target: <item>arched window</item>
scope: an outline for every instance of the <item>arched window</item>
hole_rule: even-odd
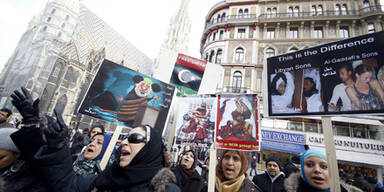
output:
[[[216,63],[220,64],[222,59],[222,50],[220,49],[219,48],[216,54]]]
[[[64,28],[65,27],[65,23],[62,23],[61,28]]]
[[[370,4],[368,0],[365,0],[363,4],[364,8],[365,13],[366,12],[369,12],[370,10]]]
[[[345,4],[343,4],[341,8],[341,11],[342,15],[347,15],[347,5]]]
[[[58,100],[56,104],[55,108],[58,113],[58,114],[62,114],[64,111],[65,107],[67,103],[67,97],[66,95],[62,95]]]
[[[50,22],[51,21],[51,17],[48,17],[47,20],[47,22]]]
[[[212,41],[215,41],[216,37],[216,32],[213,32],[212,37]]]
[[[208,61],[211,62],[213,61],[214,53],[213,49],[210,54],[209,59]]]
[[[49,102],[51,99],[50,100],[49,95],[47,89],[45,88],[42,95],[40,99],[41,99],[39,104],[39,108],[40,112],[46,112],[48,108]]]
[[[268,48],[266,51],[266,58],[270,58],[269,57],[275,56],[275,50],[272,48]]]
[[[62,34],[62,32],[58,32],[58,35],[56,35],[60,38]]]
[[[238,62],[243,62],[244,58],[244,49],[240,47],[241,48],[237,48],[235,52],[235,61]]]
[[[299,16],[299,8],[297,5],[294,9],[294,16],[297,17]]]
[[[219,23],[221,19],[220,13],[219,15],[218,13],[217,19],[217,23]]]
[[[205,56],[205,61],[208,61],[209,55],[207,52]]]
[[[373,23],[369,23],[367,27],[368,29],[368,33],[374,33],[375,31],[375,25]]]
[[[47,30],[47,26],[44,26],[42,29],[43,32]]]
[[[292,17],[293,15],[293,7],[289,7],[288,9],[288,13],[289,17]]]
[[[315,17],[316,13],[317,10],[315,5],[313,5],[311,11],[313,17],[314,15]]]
[[[56,9],[52,9],[51,14],[54,14],[56,11]]]
[[[240,71],[236,71],[233,73],[233,77],[232,86],[233,87],[232,92],[236,93],[240,93],[241,89],[242,81],[242,73]]]
[[[323,15],[323,9],[322,5],[318,5],[317,10],[317,15]]]
[[[68,21],[69,17],[69,15],[66,15],[65,20]]]
[[[267,18],[270,18],[271,16],[271,9],[269,8],[267,8]]]
[[[222,29],[219,34],[219,40],[223,40],[224,38],[224,31]]]
[[[297,49],[299,48],[294,47],[290,48],[292,49],[289,49],[288,53],[294,52],[299,50]]]
[[[248,9],[244,9],[244,13],[245,17],[248,17],[249,12]]]
[[[226,13],[223,13],[221,16],[221,21],[224,21],[222,22],[226,21]]]
[[[238,16],[240,19],[243,15],[243,10],[241,9],[240,8],[238,12]]]
[[[340,13],[341,8],[339,4],[336,4],[335,9],[335,15],[340,15],[341,11]]]
[[[272,18],[275,18],[277,15],[277,10],[278,9],[274,8],[272,10]]]

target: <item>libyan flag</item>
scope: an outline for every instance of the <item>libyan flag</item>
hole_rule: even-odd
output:
[[[172,74],[171,78],[170,83],[179,89],[179,91],[184,92],[189,95],[190,94],[195,94],[198,92],[202,79],[203,76],[206,63],[205,61],[200,60],[179,54],[178,60],[176,62]],[[197,64],[195,63],[200,62]]]

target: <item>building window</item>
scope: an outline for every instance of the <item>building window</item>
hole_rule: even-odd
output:
[[[293,15],[293,8],[291,7],[288,8],[288,13],[289,17],[292,17]]]
[[[212,63],[214,55],[214,51],[212,50],[210,54],[208,62],[211,62]]]
[[[61,69],[61,65],[59,63],[59,65],[55,67],[54,71],[52,73],[53,78],[54,77],[58,77],[59,74]]]
[[[226,21],[226,13],[223,13],[221,17],[221,21],[224,21],[222,22]]]
[[[42,29],[43,32],[47,30],[47,26],[44,26]]]
[[[277,10],[278,9],[274,8],[272,10],[272,16],[271,14],[272,18],[276,18],[277,16]]]
[[[317,10],[315,5],[313,5],[311,11],[313,17],[314,15],[315,17],[316,13]]]
[[[237,38],[243,39],[246,38],[246,29],[244,28],[239,28],[237,34]]]
[[[61,28],[64,28],[65,27],[65,23],[62,23]]]
[[[343,15],[347,15],[347,5],[345,4],[343,4],[341,8],[341,14]]]
[[[314,38],[323,38],[323,31],[322,27],[315,27],[314,30]]]
[[[368,33],[374,33],[375,31],[375,27],[373,23],[369,23],[368,26]]]
[[[340,27],[339,34],[341,39],[342,38],[348,38],[349,36],[349,30],[347,26],[342,26],[344,27]]]
[[[243,62],[244,58],[244,49],[242,48],[237,48],[235,52],[235,62]]]
[[[317,10],[317,15],[323,15],[323,9],[322,5],[318,5]]]
[[[233,80],[232,84],[233,88],[232,92],[236,93],[240,93],[241,89],[242,79],[242,73],[239,71],[235,71],[237,72],[234,72],[233,76]]]
[[[243,17],[243,10],[241,9],[239,9],[238,13],[238,17],[241,18]]]
[[[56,104],[55,109],[59,114],[62,114],[64,111],[65,107],[67,103],[67,99],[66,95],[62,95],[58,100]]]
[[[51,17],[48,17],[47,20],[47,22],[50,22],[51,21]]]
[[[292,27],[291,29],[290,27],[289,37],[293,39],[297,39],[298,37],[298,28],[296,27]]]
[[[65,20],[68,21],[69,17],[69,15],[66,15]]]
[[[216,32],[213,32],[212,37],[212,41],[215,41],[216,37]]]
[[[270,18],[271,16],[271,8],[267,8],[267,18]]]
[[[220,48],[217,52],[216,57],[216,63],[220,64],[222,59],[222,51]]]
[[[271,39],[275,38],[275,29],[273,28],[268,28],[267,31],[267,39]]]
[[[51,14],[54,14],[56,11],[56,9],[52,9]]]
[[[266,58],[272,57],[275,56],[275,50],[272,48],[268,48],[266,51]]]
[[[365,0],[363,4],[364,8],[365,13],[366,12],[369,12],[370,10],[370,4],[368,0]]]
[[[56,35],[60,38],[62,34],[62,32],[58,32],[58,35]]]
[[[340,15],[340,12],[341,8],[339,4],[336,4],[335,9],[335,15]]]
[[[219,34],[219,40],[223,40],[224,38],[224,31],[221,30]]]
[[[221,20],[221,15],[219,13],[217,16],[217,22],[218,24]]]
[[[205,61],[208,61],[209,55],[207,52],[205,56]]]
[[[289,49],[288,53],[294,52],[299,50],[297,49],[299,48],[294,48],[296,47]]]
[[[299,8],[297,5],[294,9],[294,16],[297,17],[299,16]]]
[[[249,16],[249,12],[248,9],[244,9],[244,13],[245,17],[248,17]]]

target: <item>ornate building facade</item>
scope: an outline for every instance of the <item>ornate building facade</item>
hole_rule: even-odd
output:
[[[24,86],[31,91],[34,98],[41,97],[42,101],[40,105],[42,113],[51,113],[55,107],[63,114],[65,121],[84,129],[97,120],[76,113],[77,109],[102,59],[106,58],[120,64],[148,75],[153,74],[153,61],[82,4],[79,0],[49,0],[40,15],[33,18],[26,31],[21,38],[15,50],[2,71],[0,82],[1,97],[0,106],[9,106],[10,100],[9,96],[14,90]]]
[[[202,58],[210,62],[220,64],[224,70],[221,82],[216,92],[223,93],[258,93],[262,101],[262,93],[267,89],[266,80],[266,58],[273,56],[303,49],[325,43],[383,30],[384,24],[384,8],[378,0],[353,0],[349,1],[341,0],[332,1],[326,0],[225,0],[219,2],[211,8],[206,17],[206,25],[202,35],[200,51]],[[334,137],[345,142],[349,139],[365,143],[376,144],[383,146],[384,131],[383,118],[375,116],[363,117],[339,117],[333,118]],[[262,131],[270,131],[286,134],[301,134],[308,140],[302,143],[314,147],[324,147],[321,138],[323,133],[320,118],[273,119],[262,119],[261,125]],[[381,150],[363,151],[349,146],[347,150],[338,148],[337,153],[340,167],[350,170],[364,170],[368,174],[376,176],[382,182],[384,154]],[[272,152],[264,149],[260,154],[261,160]],[[290,155],[281,156],[282,161]]]

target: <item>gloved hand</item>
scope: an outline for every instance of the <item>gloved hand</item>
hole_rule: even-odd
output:
[[[14,105],[21,115],[23,117],[22,122],[24,124],[32,124],[39,123],[40,118],[39,117],[39,109],[38,105],[40,100],[38,99],[37,98],[34,102],[29,92],[25,87],[21,87],[23,94],[22,94],[17,90],[13,91],[15,92],[11,95],[12,100],[12,104]]]
[[[50,150],[58,150],[64,147],[67,143],[68,129],[64,122],[64,121],[61,116],[55,109],[54,111],[55,115],[57,120],[56,120],[51,117],[46,115],[46,116],[48,123],[46,127],[45,126],[44,131],[46,138],[49,151]]]

